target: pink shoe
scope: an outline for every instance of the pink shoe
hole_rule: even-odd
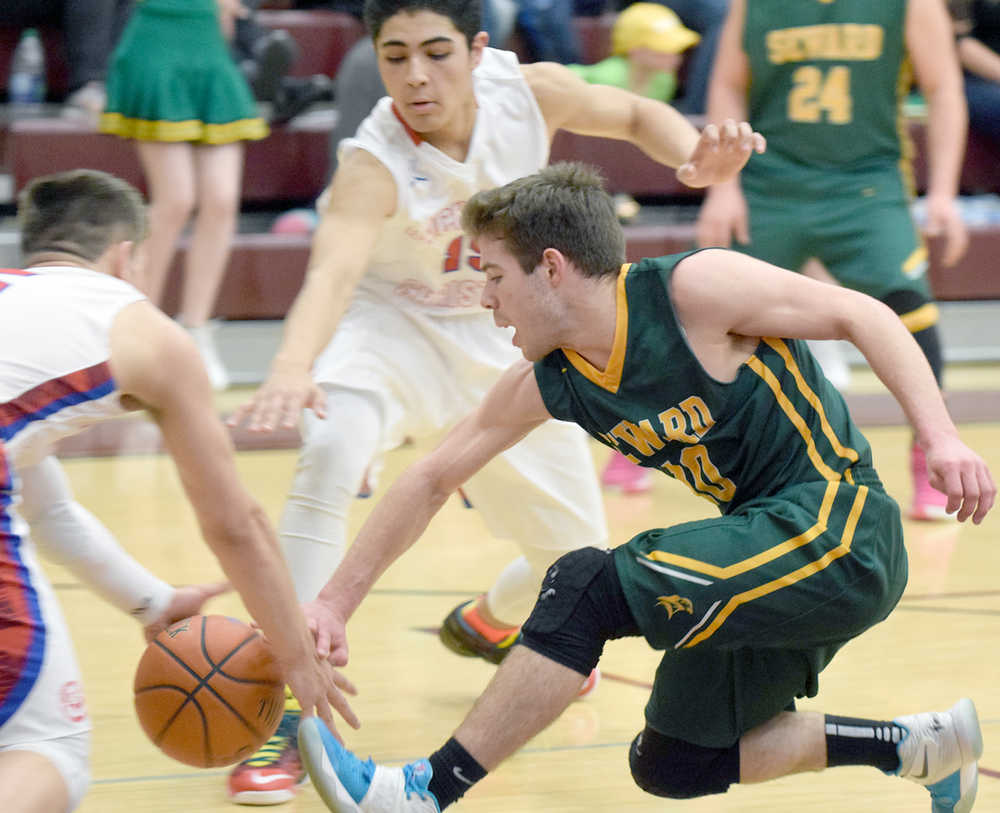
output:
[[[652,487],[650,471],[634,463],[621,453],[616,451],[612,455],[602,472],[601,479],[602,485],[609,487],[620,487],[624,494],[640,494],[648,492]]]
[[[595,667],[583,682],[577,696],[577,699],[584,699],[594,692],[600,682],[601,676],[601,672],[599,667]]]
[[[919,445],[914,443],[911,448],[910,461],[914,492],[913,502],[909,515],[911,519],[926,521],[951,519],[954,517],[946,511],[947,501],[947,496],[936,489],[929,483],[925,453]]]

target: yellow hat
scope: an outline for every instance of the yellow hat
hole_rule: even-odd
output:
[[[680,53],[697,43],[700,39],[700,35],[685,27],[675,12],[671,9],[658,3],[646,2],[637,2],[627,7],[618,16],[612,28],[612,52],[617,55],[624,55],[633,49],[644,48],[666,53]]]

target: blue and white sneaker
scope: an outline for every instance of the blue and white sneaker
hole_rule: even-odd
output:
[[[320,719],[314,716],[302,719],[299,727],[298,740],[301,757],[317,791],[328,808],[336,813],[440,813],[440,808],[434,796],[426,789],[433,773],[426,758],[400,767],[388,767],[374,764],[372,760],[362,761],[340,744]]]
[[[978,767],[976,761],[966,765],[945,779],[928,787],[932,800],[932,813],[968,813],[972,808],[976,797],[978,785]]]
[[[907,734],[896,748],[901,762],[897,774],[927,787],[932,799],[932,813],[966,813],[971,810],[976,796],[978,781],[977,762],[983,751],[983,741],[975,706],[970,699],[965,698],[957,702],[948,712],[927,712],[895,718],[894,722],[906,730]]]

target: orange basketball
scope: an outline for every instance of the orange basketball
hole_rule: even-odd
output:
[[[220,615],[196,615],[176,623],[151,640],[139,662],[134,679],[134,702],[140,724],[150,740],[168,756],[195,767],[217,767],[237,763],[256,751],[276,730],[284,709],[284,680],[270,648],[263,636],[240,620]]]

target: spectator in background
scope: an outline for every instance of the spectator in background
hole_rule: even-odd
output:
[[[611,32],[611,56],[597,63],[589,65],[572,64],[567,67],[590,83],[614,86],[629,90],[637,94],[665,102],[673,100],[677,87],[677,71],[681,64],[683,52],[700,41],[699,35],[685,27],[677,15],[671,9],[657,3],[642,2],[632,4],[618,15]]]
[[[527,61],[549,61],[564,64],[576,63],[580,61],[580,48],[573,20],[574,10],[572,0],[516,0],[517,10],[516,23],[524,38],[528,51]],[[505,47],[505,43],[496,41],[495,46],[501,48]]]
[[[265,138],[269,128],[259,116],[249,88],[231,56],[226,38],[232,35],[235,16],[247,13],[237,0],[188,0],[183,10],[175,0],[145,0],[136,9],[113,56],[108,79],[109,105],[100,122],[101,131],[135,140],[150,194],[150,236],[147,241],[148,269],[144,292],[154,303],[162,306],[165,285],[178,238],[194,211],[193,231],[185,262],[179,321],[189,330],[200,350],[214,388],[226,389],[229,378],[215,347],[211,315],[226,267],[239,209],[244,153],[242,141]]]
[[[700,34],[701,40],[691,55],[681,87],[681,94],[675,103],[675,107],[686,114],[705,114],[709,81],[721,32],[731,0],[661,0],[662,4],[667,6],[677,13],[684,25]]]
[[[958,54],[964,73],[964,86],[968,107],[969,122],[971,127],[994,142],[1000,144],[1000,4],[983,0],[950,0],[949,5],[955,27]]]
[[[323,73],[309,76],[288,76],[289,72],[300,55],[300,50],[291,34],[286,30],[269,28],[259,23],[255,11],[261,0],[243,0],[248,13],[235,19],[232,45],[233,56],[244,75],[256,100],[270,104],[269,122],[273,124],[285,123],[306,110],[315,103],[333,101],[333,80]]]
[[[65,112],[70,113],[81,113],[94,118],[104,109],[106,99],[105,82],[108,58],[121,34],[132,8],[133,0],[3,0],[2,25],[13,27],[29,27],[50,26],[61,30],[64,38],[68,76],[68,94],[65,100]]]

